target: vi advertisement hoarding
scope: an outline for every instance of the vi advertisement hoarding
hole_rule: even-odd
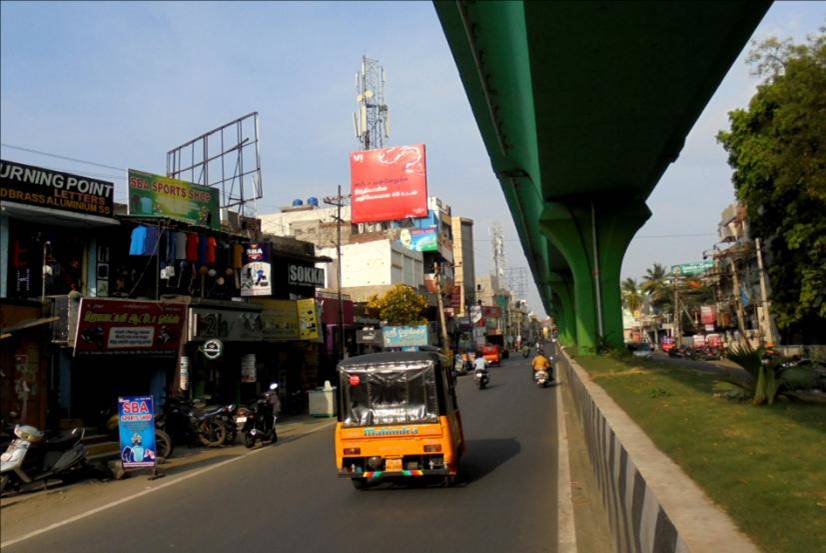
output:
[[[181,304],[171,304],[147,301],[82,298],[80,306],[76,331],[74,351],[75,355],[93,355],[108,354],[131,355],[149,355],[165,357],[177,357],[185,315],[185,306]]]
[[[396,347],[401,347],[424,346],[429,344],[428,325],[415,325],[413,326],[386,326],[382,328],[382,335],[385,348]]]
[[[156,463],[156,443],[154,417],[154,396],[130,396],[118,398],[119,431],[120,445],[120,456],[124,468],[140,468],[153,467]]]
[[[352,223],[362,223],[425,217],[428,216],[425,144],[396,147],[354,152],[350,154],[352,204],[351,204]]]
[[[136,170],[128,169],[129,191],[129,215],[145,217],[165,217],[215,229],[220,229],[219,207],[219,189],[196,184]]]

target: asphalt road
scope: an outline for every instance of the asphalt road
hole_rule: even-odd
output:
[[[531,383],[528,362],[520,356],[493,370],[491,388],[477,391],[472,376],[460,377],[459,398],[469,448],[461,466],[465,476],[455,488],[383,485],[366,491],[355,491],[348,481],[335,477],[332,428],[326,429],[276,446],[181,482],[49,531],[3,549],[9,552],[44,552],[81,553],[103,552],[138,553],[171,551],[194,552],[391,552],[524,552],[557,551],[557,493],[556,404],[558,389],[538,389]]]

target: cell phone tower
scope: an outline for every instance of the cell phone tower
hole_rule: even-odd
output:
[[[492,273],[496,278],[500,287],[505,285],[506,262],[505,253],[505,246],[503,229],[499,223],[494,223],[490,228],[492,255]]]
[[[360,71],[355,75],[357,110],[353,116],[355,133],[364,150],[383,148],[385,138],[389,138],[390,126],[389,109],[384,100],[384,88],[386,77],[384,69],[377,60],[363,56]]]

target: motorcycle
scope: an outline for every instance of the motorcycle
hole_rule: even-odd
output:
[[[260,441],[269,441],[273,443],[277,442],[278,438],[276,429],[277,415],[279,408],[279,400],[276,391],[278,387],[278,383],[273,383],[266,392],[262,393],[254,402],[247,407],[239,407],[234,418],[236,429],[243,434],[244,445],[248,448],[252,448]]]
[[[202,403],[179,398],[167,398],[161,419],[163,428],[172,436],[173,441],[191,443],[198,442],[207,447],[219,447],[227,441],[228,427],[230,418],[231,406],[206,406]]]
[[[548,372],[543,370],[535,371],[534,378],[535,383],[538,387],[543,388],[547,386],[550,381]]]
[[[523,358],[527,358],[530,356],[531,352],[531,351],[530,347],[526,346],[525,345],[522,349],[522,354]]]
[[[23,491],[42,481],[44,488],[48,479],[52,477],[65,477],[86,467],[87,453],[85,446],[81,442],[86,432],[80,428],[47,437],[45,433],[30,425],[17,425],[14,430],[15,438],[0,457],[0,494],[10,490]]]
[[[475,380],[477,385],[480,390],[484,389],[489,384],[490,378],[489,370],[487,368],[483,369],[480,368],[475,370]]]

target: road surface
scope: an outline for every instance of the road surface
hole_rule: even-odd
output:
[[[531,382],[528,361],[519,356],[494,369],[490,389],[476,390],[472,376],[461,377],[458,390],[468,444],[461,483],[454,488],[384,486],[364,491],[355,491],[348,481],[335,477],[332,427],[271,447],[242,459],[3,548],[3,552],[136,553],[173,551],[190,552],[375,552],[544,552],[557,550],[557,506],[556,388],[537,389]]]

